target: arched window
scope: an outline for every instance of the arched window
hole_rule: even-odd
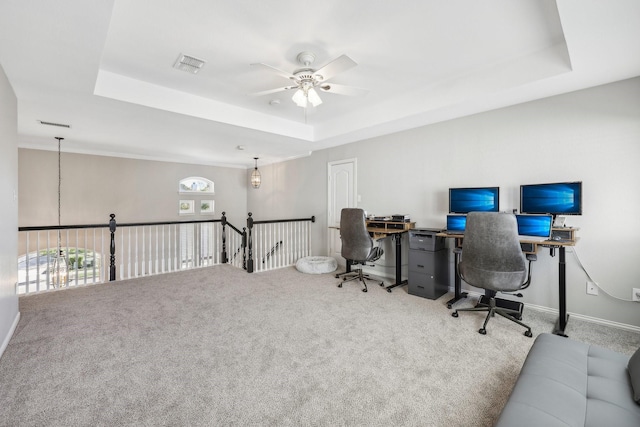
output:
[[[202,177],[188,177],[180,180],[179,185],[179,193],[189,193],[210,194],[214,194],[214,185],[213,181],[207,179]]]

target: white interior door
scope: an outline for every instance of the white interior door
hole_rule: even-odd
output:
[[[343,208],[350,208],[357,207],[357,187],[356,183],[357,161],[355,158],[328,163],[328,241],[329,255],[337,259],[340,264],[346,263],[341,256],[341,246],[339,230],[340,220],[340,213]]]

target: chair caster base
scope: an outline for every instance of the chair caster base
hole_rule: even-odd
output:
[[[340,283],[336,286],[339,288],[342,288],[342,283]]]
[[[455,318],[459,317],[459,315],[457,311],[455,311],[450,315]]]
[[[480,328],[478,332],[483,335],[486,335],[487,332],[485,328]]]
[[[367,292],[369,291],[365,288],[361,290],[363,291],[361,292]]]
[[[529,330],[528,330],[524,332],[524,334],[526,337],[530,337],[531,339],[532,335],[532,332]]]

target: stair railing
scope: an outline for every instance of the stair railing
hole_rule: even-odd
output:
[[[265,271],[295,265],[297,259],[311,255],[311,224],[315,222],[315,216],[308,218],[265,220],[255,220],[250,212],[247,219],[247,252],[248,256],[247,265],[247,270],[250,274],[255,271]],[[255,259],[262,261],[254,264]]]
[[[64,285],[69,287],[171,272],[220,264],[229,263],[250,273],[291,266],[300,258],[311,254],[311,223],[315,223],[315,217],[308,218],[256,221],[249,212],[246,227],[241,230],[229,222],[224,211],[220,219],[154,222],[117,223],[115,214],[111,214],[108,223],[63,226],[19,227],[19,253],[24,254],[18,258],[18,280],[15,293],[24,294],[44,291],[60,287],[60,277],[55,278],[52,272],[57,250],[58,231],[62,237],[61,248],[69,267]],[[255,264],[254,259],[261,261]]]

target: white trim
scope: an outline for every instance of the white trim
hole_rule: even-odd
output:
[[[572,317],[589,322],[603,325],[631,331],[636,332],[640,332],[640,327],[633,325],[626,324],[612,321],[608,320],[571,312],[567,312],[570,317]],[[527,303],[525,306],[534,310],[556,314],[556,316],[559,312],[558,309],[551,308]]]
[[[8,332],[0,347],[0,358],[1,358],[11,339],[19,322],[20,318],[20,312],[18,312],[11,327]]]
[[[105,151],[90,149],[83,147],[71,147],[67,145],[65,148],[65,153],[69,153],[98,156],[149,161],[155,161],[169,163],[175,163],[190,164],[228,168],[241,169],[253,168],[253,164],[241,163],[236,162],[212,161],[202,157],[196,158],[192,158],[172,153],[171,157],[162,156],[147,154],[136,154],[117,151]],[[49,142],[35,141],[21,141],[18,142],[18,149],[26,149],[48,151],[58,151],[50,146],[54,145]],[[275,159],[261,159],[261,164],[264,166],[311,156],[312,150],[302,153]]]

